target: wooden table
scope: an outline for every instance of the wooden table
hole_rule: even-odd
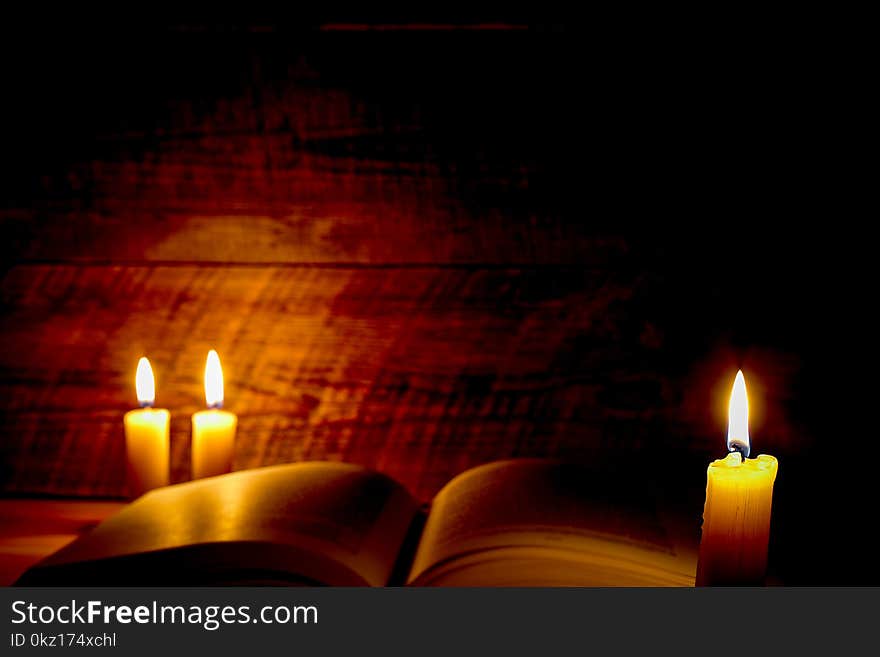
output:
[[[122,508],[124,502],[100,501],[13,498],[0,500],[0,585],[5,586],[11,585],[28,568],[43,558],[56,551]]]

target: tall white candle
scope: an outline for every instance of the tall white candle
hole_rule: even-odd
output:
[[[141,409],[129,411],[124,417],[124,423],[126,443],[127,480],[130,497],[137,497],[151,489],[168,485],[169,481],[170,442],[169,435],[170,414],[166,409],[152,409],[155,399],[155,380],[148,358],[142,357],[138,364],[136,375],[136,390]]]
[[[204,384],[208,410],[197,412],[192,417],[192,435],[191,454],[192,478],[197,479],[231,472],[237,423],[236,414],[221,410],[224,398],[224,389],[222,369],[217,351],[210,350],[206,362]]]

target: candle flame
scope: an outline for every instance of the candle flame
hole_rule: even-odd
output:
[[[136,373],[136,392],[138,401],[141,406],[146,407],[153,406],[155,399],[155,381],[152,369],[150,363],[146,357],[141,357],[139,360]]]
[[[746,387],[743,372],[739,370],[734,381],[729,404],[729,419],[727,441],[729,451],[741,451],[744,458],[748,456],[750,451],[750,439],[748,427],[749,409]]]
[[[206,362],[204,380],[205,393],[207,406],[210,408],[221,408],[224,400],[224,385],[222,369],[219,357],[216,351],[212,349],[209,351]]]

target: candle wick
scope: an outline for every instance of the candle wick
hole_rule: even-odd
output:
[[[153,408],[154,404],[155,403],[151,401],[147,401],[145,402],[141,402],[141,408]]]
[[[210,404],[209,403],[207,407],[209,410],[213,410],[218,409],[216,410],[222,409],[223,405],[223,401],[218,401],[220,402],[215,402]]]
[[[743,463],[750,454],[750,446],[739,442],[733,442],[729,447],[730,453],[737,452],[742,456]]]

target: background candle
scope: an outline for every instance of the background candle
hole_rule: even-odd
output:
[[[192,418],[192,437],[191,454],[192,478],[196,479],[226,473],[231,471],[237,422],[236,414],[221,410],[224,398],[222,369],[217,351],[211,350],[208,355],[205,370],[205,393],[208,410],[195,413]]]
[[[773,490],[778,464],[773,456],[760,455],[755,459],[748,459],[750,444],[748,429],[748,401],[743,373],[739,370],[734,383],[729,409],[728,448],[733,451],[725,458],[714,461],[707,470],[707,487],[696,581],[697,585],[763,585],[766,572]]]
[[[169,427],[170,415],[167,410],[152,408],[155,398],[155,383],[153,374],[148,358],[142,357],[138,364],[136,375],[136,389],[138,400],[143,408],[125,413],[124,422],[126,442],[127,478],[129,492],[132,497],[137,497],[151,489],[169,484]]]

